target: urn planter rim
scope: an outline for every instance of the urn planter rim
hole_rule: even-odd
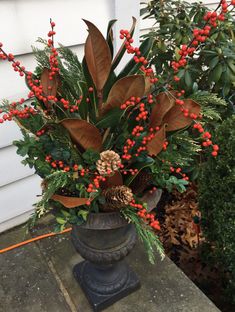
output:
[[[81,225],[75,225],[76,230],[77,229],[81,228],[85,229],[98,230],[109,230],[123,227],[127,225],[128,225],[128,223],[126,219],[122,216],[120,212],[102,212],[94,213],[90,212],[88,216],[87,221]]]

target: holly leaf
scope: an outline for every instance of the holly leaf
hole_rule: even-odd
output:
[[[92,149],[99,152],[102,148],[102,137],[98,129],[93,125],[84,120],[76,119],[71,119],[73,118],[69,119],[65,119],[59,122],[61,123],[64,128],[66,128],[68,131],[72,140],[76,145],[81,146],[86,150],[88,149]]]
[[[89,33],[85,45],[85,57],[87,65],[89,72],[98,91],[102,90],[108,78],[111,68],[111,63],[112,59],[109,47],[105,39],[101,33],[95,25],[88,21],[84,20],[88,27]]]

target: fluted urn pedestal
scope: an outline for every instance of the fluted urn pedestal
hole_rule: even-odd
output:
[[[85,293],[88,300],[92,306],[94,311],[100,311],[139,288],[140,284],[138,277],[123,260],[134,247],[136,240],[136,234],[134,224],[128,224],[126,220],[117,212],[111,213],[90,213],[86,223],[80,226],[74,226],[72,232],[72,240],[76,249],[85,260],[74,267],[74,275]]]

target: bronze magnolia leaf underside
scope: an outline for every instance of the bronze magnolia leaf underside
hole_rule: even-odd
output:
[[[56,74],[54,75],[52,80],[49,79],[50,70],[48,68],[44,68],[42,73],[41,76],[40,80],[42,87],[43,94],[46,96],[56,96],[58,87],[59,85],[59,78],[58,74]]]
[[[84,20],[88,27],[89,33],[85,45],[85,57],[89,72],[98,91],[102,90],[108,78],[111,68],[111,61],[112,63],[111,53],[108,45],[105,39],[101,33],[96,26],[92,23],[86,20]]]
[[[159,126],[162,124],[163,118],[168,111],[175,105],[175,97],[176,91],[172,91],[168,93],[164,92],[160,93],[156,96],[156,102],[154,105],[150,118],[150,127],[156,128],[154,127]]]
[[[154,138],[147,144],[147,149],[150,156],[155,156],[159,154],[163,148],[163,144],[166,138],[166,129],[167,125],[165,123],[156,134]]]
[[[112,109],[116,107],[119,107],[128,100],[131,96],[138,97],[143,97],[145,90],[145,79],[143,75],[132,75],[120,79],[114,84],[109,93],[108,98],[106,104],[104,104],[102,109],[102,113],[105,113]]]
[[[52,196],[51,199],[60,203],[65,207],[68,208],[75,208],[82,205],[85,205],[89,199],[87,198],[71,197],[67,196],[57,195],[56,194]]]
[[[68,131],[70,135],[73,142],[83,147],[85,150],[90,148],[98,152],[102,149],[102,137],[98,129],[93,125],[84,120],[76,119],[65,119],[60,122]]]
[[[181,110],[179,105],[175,105],[170,109],[164,117],[163,120],[164,123],[167,123],[167,126],[166,131],[173,131],[178,130],[191,125],[192,121],[193,120],[189,117],[185,117],[183,112]],[[183,106],[184,108],[189,110],[189,114],[193,113],[194,114],[199,115],[201,108],[199,104],[194,101],[190,99],[186,99]]]

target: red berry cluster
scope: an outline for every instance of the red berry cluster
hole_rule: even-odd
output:
[[[155,219],[155,215],[152,213],[148,213],[147,211],[142,204],[139,204],[134,201],[136,200],[133,200],[130,205],[131,206],[134,208],[136,208],[138,210],[137,214],[144,222],[150,226],[155,230],[160,230],[160,226],[159,221]]]
[[[219,149],[218,145],[213,145],[213,142],[211,140],[211,135],[207,130],[206,132],[200,123],[195,123],[193,127],[200,133],[203,140],[202,145],[203,147],[207,147],[212,146],[213,150],[211,154],[212,154],[212,156],[216,157],[218,154]]]
[[[106,182],[106,178],[100,175],[96,175],[94,179],[93,178],[93,182],[88,185],[87,192],[89,193],[93,193],[98,191],[96,190],[100,188],[100,181],[104,182],[105,180]]]
[[[18,72],[21,77],[25,75],[25,67],[20,65],[20,63],[19,61],[15,61],[15,59],[14,55],[10,53],[8,55],[2,48],[3,44],[1,42],[0,44],[0,59],[5,60],[7,60],[12,63],[12,66],[15,72]]]
[[[58,62],[58,58],[57,60],[58,53],[55,47],[54,46],[53,36],[57,33],[54,30],[55,24],[52,20],[50,21],[51,27],[51,31],[49,31],[48,36],[49,38],[53,38],[52,39],[48,39],[48,47],[52,48],[51,49],[51,52],[49,60],[50,66],[49,80],[53,80],[53,78],[58,72],[59,74]],[[48,88],[50,91],[50,86]]]
[[[136,142],[134,140],[128,139],[127,139],[125,144],[123,148],[123,152],[122,159],[129,160],[132,158],[132,153],[130,153],[130,150],[135,146]]]
[[[154,77],[152,68],[147,66],[149,63],[147,59],[143,56],[141,56],[141,52],[138,47],[133,47],[132,44],[134,40],[133,39],[131,36],[131,35],[128,30],[120,30],[120,39],[125,39],[125,47],[127,51],[128,54],[135,54],[133,58],[136,64],[137,63],[142,63],[142,65],[140,68],[145,74],[146,76],[151,77],[150,82],[152,83],[156,83],[158,80],[158,78]]]
[[[125,175],[129,174],[128,173],[134,176],[135,175],[140,171],[137,169],[124,169],[126,170],[121,170],[121,172]]]
[[[220,3],[221,9],[221,13],[219,14],[215,11],[211,12],[207,12],[204,17],[205,22],[207,23],[202,30],[197,28],[193,30],[193,38],[189,45],[182,45],[182,46],[179,52],[180,57],[179,61],[173,61],[172,63],[172,67],[176,74],[179,70],[179,68],[184,67],[187,65],[187,61],[186,57],[188,56],[192,56],[196,50],[200,43],[204,43],[208,38],[210,35],[212,27],[215,28],[217,25],[217,21],[224,21],[225,19],[224,13],[228,13],[228,5],[226,0],[222,0]],[[175,75],[174,79],[176,82],[180,80],[180,78],[176,76]]]
[[[184,173],[182,173],[182,168],[179,167],[175,168],[172,166],[170,168],[170,172],[172,173],[176,173],[182,176],[182,179],[188,181],[189,179],[189,177]]]
[[[125,102],[126,103],[121,104],[120,109],[124,110],[130,107],[134,107],[138,104],[140,103],[141,99],[140,97],[136,97],[132,96],[133,97],[129,97],[131,98]]]
[[[10,104],[10,108],[8,112],[3,115],[1,119],[0,117],[0,123],[2,123],[6,121],[11,121],[13,117],[15,117],[21,119],[25,119],[30,118],[32,115],[36,115],[38,113],[34,108],[26,106],[24,108],[16,109],[17,105],[21,105],[26,101],[23,98],[17,102],[14,102]],[[2,110],[0,110],[0,115],[2,112]]]

